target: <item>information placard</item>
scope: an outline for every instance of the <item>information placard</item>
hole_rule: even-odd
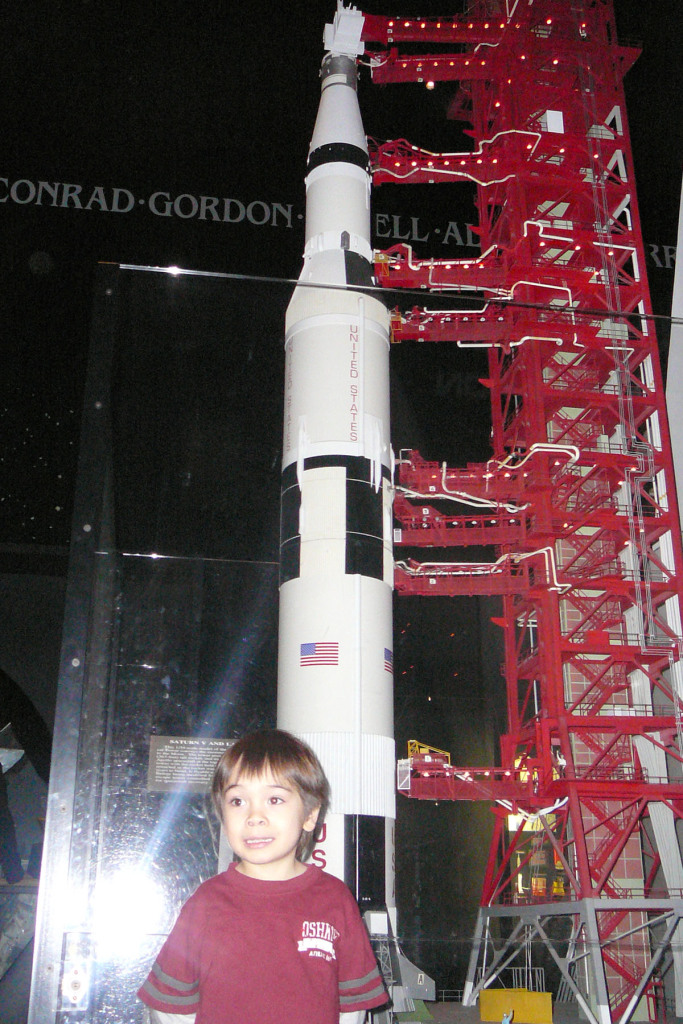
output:
[[[223,739],[163,736],[153,735],[150,739],[148,778],[148,790],[159,792],[168,792],[181,790],[199,793],[209,792],[216,763],[229,744]]]

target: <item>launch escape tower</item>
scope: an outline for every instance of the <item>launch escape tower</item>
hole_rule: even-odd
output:
[[[397,561],[395,584],[399,593],[434,595],[501,595],[508,725],[501,742],[501,768],[460,768],[418,754],[399,767],[399,787],[414,798],[487,799],[494,802],[495,824],[464,1001],[468,1001],[534,943],[545,948],[589,1020],[604,1023],[652,1017],[657,982],[673,958],[677,1013],[683,1014],[683,870],[677,833],[683,813],[681,631],[682,550],[663,386],[648,292],[622,81],[638,53],[617,41],[611,0],[475,0],[465,15],[436,19],[365,16],[363,34],[375,84],[448,81],[458,84],[448,117],[466,124],[474,143],[468,152],[432,153],[404,140],[371,145],[374,183],[476,183],[481,256],[464,259],[420,259],[403,243],[376,255],[376,274],[385,286],[449,293],[448,310],[414,308],[394,314],[394,339],[485,346],[492,413],[492,455],[487,463],[454,470],[403,452],[398,466],[395,511],[398,545],[442,549],[425,560]],[[490,544],[490,562],[472,564],[449,549]]]

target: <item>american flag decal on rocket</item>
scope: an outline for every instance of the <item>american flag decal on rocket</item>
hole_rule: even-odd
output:
[[[391,650],[384,648],[384,670],[392,674],[393,674],[393,654]]]
[[[300,645],[300,666],[304,667],[322,665],[338,665],[338,650],[339,646],[338,642],[319,642],[315,643],[305,643]]]

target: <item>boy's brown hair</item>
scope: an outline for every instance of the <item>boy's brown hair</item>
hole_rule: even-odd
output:
[[[278,781],[292,785],[300,795],[307,817],[317,805],[319,809],[316,824],[312,832],[302,831],[296,851],[297,860],[304,861],[309,857],[320,835],[330,800],[330,790],[328,782],[318,758],[306,744],[289,733],[281,730],[274,729],[254,732],[244,736],[229,747],[220,758],[215,769],[212,784],[212,799],[218,818],[222,821],[223,796],[230,780],[240,776],[253,777],[269,770]]]

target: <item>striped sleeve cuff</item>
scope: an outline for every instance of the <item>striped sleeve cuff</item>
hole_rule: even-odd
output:
[[[199,1007],[199,984],[198,980],[187,982],[174,978],[162,970],[158,962],[155,962],[146,980],[138,992],[138,996],[149,1006],[162,1011],[190,1014],[194,1013]]]
[[[339,986],[339,993],[340,1011],[345,1012],[368,1009],[384,1004],[388,998],[382,978],[377,967],[375,967],[362,978],[340,981]]]

